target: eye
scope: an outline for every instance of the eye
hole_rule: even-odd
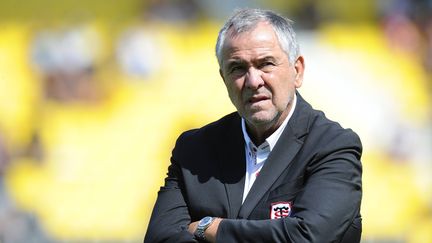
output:
[[[276,66],[274,62],[268,61],[264,61],[266,62],[261,63],[259,66],[260,69],[264,71],[271,71],[273,68],[274,67]]]
[[[231,74],[240,75],[244,73],[245,72],[245,68],[241,65],[234,65],[230,67],[228,71],[230,75]]]

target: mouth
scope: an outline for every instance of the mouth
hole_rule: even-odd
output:
[[[248,99],[248,102],[252,104],[255,103],[256,103],[270,99],[269,98],[269,97],[265,95],[255,95]]]

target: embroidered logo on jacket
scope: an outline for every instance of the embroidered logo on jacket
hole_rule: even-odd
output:
[[[290,215],[292,207],[292,202],[276,202],[271,204],[270,219],[278,219],[282,218],[287,217]]]

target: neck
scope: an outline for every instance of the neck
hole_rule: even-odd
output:
[[[270,136],[272,132],[269,130],[262,132],[256,129],[250,128],[250,126],[247,126],[247,130],[249,135],[250,133],[250,138],[255,145],[258,146],[262,144],[265,140],[266,138]]]

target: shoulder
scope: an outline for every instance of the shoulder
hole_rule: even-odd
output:
[[[326,144],[332,144],[335,142],[342,144],[350,144],[358,146],[361,150],[361,142],[359,137],[357,133],[350,128],[345,128],[339,123],[330,119],[325,116],[324,112],[320,111],[315,111],[315,117],[313,125],[311,128],[311,133],[313,133],[322,140],[321,143]]]
[[[205,144],[212,144],[217,143],[226,139],[231,134],[236,131],[241,131],[241,121],[240,117],[236,111],[225,116],[218,120],[208,124],[200,128],[193,129],[183,132],[178,138],[176,142],[176,148],[182,147],[183,148],[192,146],[196,147],[196,146],[200,147]]]
[[[363,149],[361,141],[356,132],[349,128],[342,127],[339,123],[327,118],[322,111],[313,111],[314,117],[306,141],[309,149],[312,149],[312,153],[316,161],[320,161],[322,162],[332,158],[344,158],[344,162],[348,157],[357,167],[360,162]]]
[[[339,123],[328,118],[323,111],[317,110],[315,109],[308,103],[305,100],[301,99],[299,113],[295,126],[305,126],[304,132],[306,136],[305,137],[306,142],[310,144],[312,143],[316,146],[319,145],[319,148],[340,147],[350,146],[360,152],[362,151],[362,146],[361,141],[356,132],[349,128],[345,128]]]

